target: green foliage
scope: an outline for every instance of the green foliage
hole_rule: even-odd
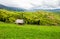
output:
[[[0,9],[0,21],[12,23],[14,23],[16,19],[24,19],[26,25],[27,24],[33,24],[46,25],[60,25],[60,16],[59,15],[52,12],[41,11],[31,12],[17,12],[9,11],[2,9]]]
[[[1,10],[0,8],[0,21],[7,22],[14,22],[16,19],[21,18],[22,18],[21,15],[22,14],[18,12],[17,14],[17,12],[13,12],[5,10]]]

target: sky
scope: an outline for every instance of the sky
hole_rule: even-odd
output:
[[[32,7],[36,7],[40,6],[42,8],[60,8],[60,2],[59,4],[60,0],[0,0],[0,4],[7,5],[5,6],[17,7],[28,9],[31,9]]]

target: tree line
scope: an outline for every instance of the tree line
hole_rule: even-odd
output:
[[[43,25],[60,25],[60,16],[57,14],[52,13],[54,12],[41,11],[29,12],[20,12],[10,11],[2,9],[0,9],[0,21],[8,23],[14,23],[16,19],[24,19],[25,23],[26,24],[30,24]]]

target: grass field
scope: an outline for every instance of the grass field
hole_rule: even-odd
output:
[[[33,25],[22,25],[10,24],[4,23],[0,23],[0,39],[60,39],[60,26],[45,26]]]

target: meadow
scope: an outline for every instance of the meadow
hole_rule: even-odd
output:
[[[9,11],[4,9],[0,9],[0,39],[60,39],[60,13],[59,15],[60,11],[59,13],[55,12],[57,13],[53,12],[42,11],[30,12],[21,12]],[[14,24],[17,19],[24,19],[24,25],[22,25]]]
[[[60,26],[47,26],[35,25],[25,25],[27,24],[23,25],[20,25],[8,23],[0,23],[0,39],[60,39]]]

